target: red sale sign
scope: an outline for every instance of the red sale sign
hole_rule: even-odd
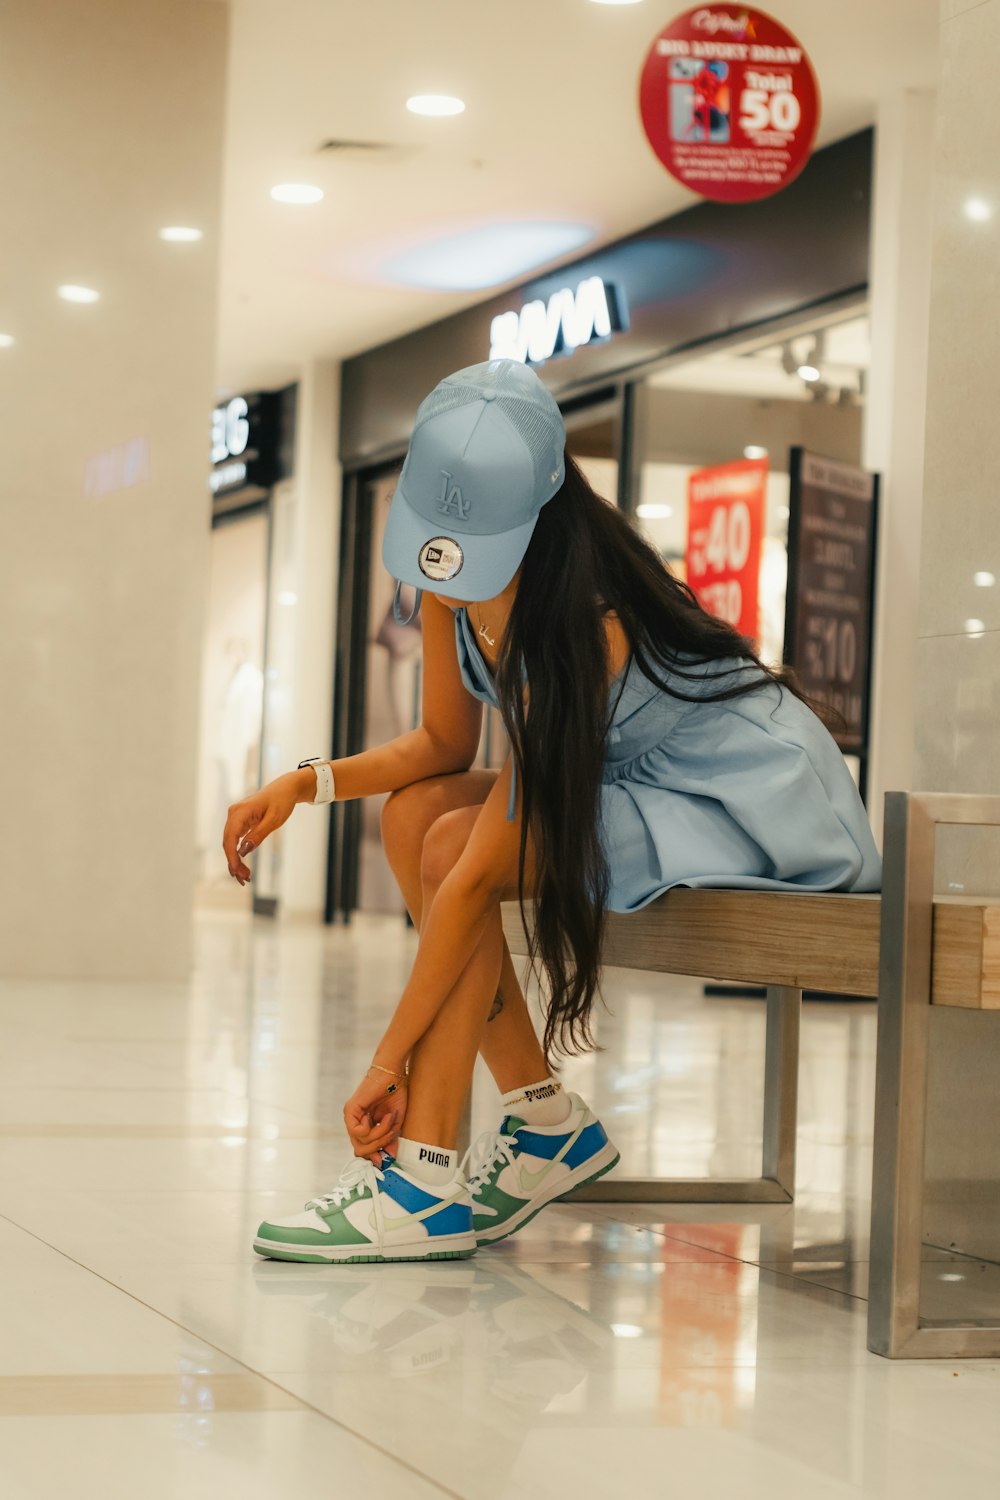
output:
[[[676,18],[659,33],[647,54],[640,80],[640,110],[645,132],[656,155],[671,174],[698,194],[722,202],[752,201],[779,192],[801,172],[809,157],[819,121],[819,89],[812,65],[800,42],[778,22],[761,11],[740,6],[711,5],[695,8]]]
[[[758,634],[758,602],[760,562],[768,470],[767,459],[752,459],[704,469],[689,475],[688,529],[686,554],[687,580],[705,611],[733,625],[741,634],[755,640]]]

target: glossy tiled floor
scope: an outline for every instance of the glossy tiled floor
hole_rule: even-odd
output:
[[[247,1248],[255,1223],[331,1185],[344,1159],[339,1103],[356,1081],[412,961],[413,938],[392,920],[327,933],[218,915],[200,919],[198,972],[190,986],[6,984],[0,992],[0,1496],[21,1497],[259,1497],[392,1495],[393,1500],[707,1496],[807,1500],[854,1496],[980,1500],[1000,1494],[1000,1366],[981,1362],[890,1364],[865,1352],[874,1017],[867,1005],[808,1006],[804,1023],[798,1201],[787,1208],[550,1209],[514,1239],[461,1264],[306,1268],[258,1261]],[[569,1066],[566,1079],[591,1097],[622,1149],[624,1170],[688,1174],[753,1172],[758,1154],[763,1007],[752,1001],[703,999],[699,986],[613,972],[599,1034],[606,1051]],[[1000,1268],[928,1250],[924,1297],[998,1307]],[[496,1124],[496,1094],[487,1076],[477,1080],[473,1129]]]

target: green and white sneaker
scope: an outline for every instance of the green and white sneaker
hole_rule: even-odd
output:
[[[479,1246],[501,1240],[527,1224],[545,1205],[604,1175],[619,1162],[619,1154],[596,1117],[578,1095],[569,1094],[572,1111],[567,1121],[555,1126],[531,1125],[514,1116],[506,1116],[498,1133],[486,1132],[469,1152],[467,1160],[476,1241]]]
[[[345,1168],[332,1192],[308,1202],[303,1213],[259,1225],[253,1248],[260,1255],[274,1259],[302,1262],[341,1263],[444,1260],[470,1257],[476,1250],[469,1190],[462,1177],[438,1188],[417,1181],[385,1154],[381,1169],[368,1160],[354,1158]]]

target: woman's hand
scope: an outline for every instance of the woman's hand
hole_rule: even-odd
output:
[[[356,1156],[377,1159],[399,1136],[406,1111],[406,1078],[393,1079],[387,1072],[370,1071],[344,1106],[344,1121]]]
[[[304,774],[315,783],[315,773],[308,767],[303,771],[291,772],[277,778],[258,791],[230,807],[224,832],[223,845],[229,872],[243,886],[250,878],[251,872],[244,857],[259,847],[263,840],[287,821],[298,801],[306,800]]]

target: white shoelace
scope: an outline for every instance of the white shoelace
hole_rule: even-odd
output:
[[[512,1165],[517,1144],[514,1137],[493,1131],[486,1131],[469,1149],[461,1164],[461,1172],[467,1179],[471,1195],[475,1195],[476,1191],[487,1182],[494,1166],[499,1161]]]
[[[346,1202],[357,1192],[360,1197],[367,1188],[371,1194],[378,1237],[378,1243],[381,1248],[384,1235],[381,1196],[378,1187],[384,1176],[383,1172],[368,1159],[354,1158],[343,1170],[336,1185],[331,1192],[308,1201],[305,1209],[322,1210],[337,1207]]]

